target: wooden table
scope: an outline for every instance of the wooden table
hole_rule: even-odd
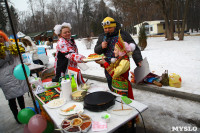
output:
[[[118,128],[126,123],[131,120],[135,118],[139,113],[140,111],[141,113],[144,111],[148,108],[147,106],[141,103],[134,100],[131,101],[133,102],[128,105],[124,104],[123,103],[124,108],[132,108],[133,110],[134,111],[127,115],[121,115],[111,114],[111,118],[109,123],[107,123],[107,130],[101,131],[100,131],[97,133],[113,132],[118,129]],[[58,112],[58,110],[62,107],[58,108],[53,108],[55,109],[49,108],[47,107],[45,103],[43,106],[43,107],[48,114],[51,118],[57,127],[61,129],[61,124],[64,119],[67,116],[60,115]],[[109,110],[100,112],[93,112],[86,109],[85,108],[83,114],[85,114],[91,117],[92,121],[100,121],[101,119],[102,114],[107,113],[109,113]],[[115,103],[116,104],[112,107],[117,106],[117,107],[120,106],[121,108],[121,102],[120,104],[121,99],[121,95],[120,95],[113,93],[113,94],[117,96]],[[93,133],[92,129],[91,129],[87,132],[92,133]],[[66,103],[71,103],[76,101],[70,101]],[[78,102],[81,103],[83,104],[83,102]],[[63,131],[61,130],[60,130],[61,132]]]

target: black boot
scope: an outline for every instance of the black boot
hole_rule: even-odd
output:
[[[18,97],[17,96],[17,100],[19,105],[21,109],[21,110],[25,108],[25,104],[23,95]]]
[[[17,116],[14,116],[15,119],[18,124],[23,124],[19,122]]]
[[[13,114],[15,119],[18,124],[22,124],[18,121],[17,114],[18,116],[18,111],[16,102],[15,98],[8,100],[9,102],[9,106]]]

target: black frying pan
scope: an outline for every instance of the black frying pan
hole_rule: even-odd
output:
[[[103,91],[99,91],[97,92],[91,93],[85,96],[84,101],[84,108],[90,110],[90,111],[94,111],[97,112],[106,110],[106,109],[115,104],[115,98],[117,97],[112,94],[108,92]]]

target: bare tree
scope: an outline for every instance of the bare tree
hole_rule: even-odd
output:
[[[25,33],[36,32],[51,29],[57,24],[62,24],[63,22],[67,22],[71,23],[72,27],[72,33],[78,34],[80,38],[88,36],[92,32],[96,36],[103,32],[103,29],[101,25],[102,20],[106,17],[109,16],[113,17],[115,20],[123,24],[122,28],[130,33],[134,33],[134,25],[135,25],[144,21],[159,20],[164,17],[165,22],[166,36],[168,40],[174,40],[174,19],[180,20],[180,29],[184,29],[185,24],[181,23],[181,21],[187,23],[189,28],[196,29],[198,30],[200,23],[200,0],[191,0],[188,5],[188,13],[183,11],[186,10],[186,2],[190,0],[128,0],[106,0],[106,4],[104,0],[95,1],[83,0],[72,0],[68,2],[61,0],[52,0],[48,5],[44,5],[46,0],[39,0],[36,2],[40,2],[40,8],[36,8],[35,1],[31,0],[27,0],[31,10],[23,13],[18,13],[20,18],[19,23],[19,29]],[[112,6],[116,9],[112,11],[109,7]],[[111,3],[108,7],[107,2]]]
[[[60,0],[52,0],[51,2],[47,7],[49,10],[49,12],[53,13],[51,14],[55,16],[55,20],[54,21],[58,24],[62,22],[62,18],[61,18],[60,14],[62,10],[62,1]]]
[[[182,21],[181,32],[180,33],[179,40],[183,40],[184,38],[184,34],[186,22],[188,9],[189,4],[189,0],[186,0],[185,2],[185,6],[184,13]]]
[[[37,32],[37,28],[35,19],[34,8],[33,4],[34,6],[34,4],[32,0],[28,0],[28,3],[31,9],[33,22],[34,26],[34,28]]]
[[[86,0],[84,0],[83,8],[82,15],[82,26],[84,27],[83,30],[83,36],[85,33],[85,36],[92,36],[90,35],[91,31],[91,27],[90,29],[92,14],[92,10],[91,6],[93,5],[92,1]]]
[[[72,0],[73,5],[74,3],[74,7],[77,17],[77,24],[76,22],[78,28],[79,26],[80,28],[80,23],[81,9],[82,5],[81,4],[83,3],[82,0]],[[79,34],[80,36],[80,30],[76,32]]]
[[[165,33],[167,40],[174,40],[174,18],[173,20],[174,12],[174,7],[175,1],[173,0],[157,0],[157,3],[160,8],[162,14],[165,21],[165,29],[166,35]]]
[[[115,15],[119,22],[120,21],[123,25],[123,29],[129,32],[135,32],[134,29],[134,25],[142,22],[145,21],[151,20],[155,18],[160,18],[160,16],[158,10],[157,12],[158,8],[154,3],[156,3],[151,0],[115,0],[106,0],[112,2],[113,7],[114,6],[116,13]]]
[[[42,18],[43,22],[42,20],[43,24],[43,29],[46,29],[46,25],[45,16],[45,9],[46,3],[45,5],[46,1],[47,0],[39,0],[39,5],[41,6]]]
[[[5,33],[6,31],[6,27],[8,20],[5,6],[3,5],[5,4],[0,3],[0,19],[1,17],[0,22],[0,29],[4,31]]]
[[[200,1],[198,0],[190,0],[188,12],[187,19],[187,27],[188,31],[190,28],[192,33],[195,29],[197,32],[200,28],[199,29],[200,25]]]

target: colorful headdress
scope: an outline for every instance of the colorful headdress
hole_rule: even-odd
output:
[[[0,34],[4,39],[5,41],[9,41],[8,37],[4,32],[0,30]]]
[[[122,37],[121,36],[120,31],[119,29],[118,42],[115,43],[115,45],[119,50],[119,55],[120,57],[125,55],[126,54],[127,54],[134,51],[135,49],[135,44],[132,43],[128,44],[128,43],[123,41]]]
[[[122,52],[126,52],[125,49],[125,45],[120,33],[120,31],[119,29],[118,42],[114,45]]]

